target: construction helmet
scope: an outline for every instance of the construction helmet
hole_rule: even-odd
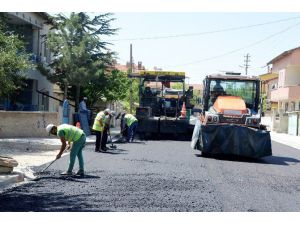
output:
[[[111,112],[111,110],[107,108],[107,109],[104,110],[104,113],[110,114]]]
[[[48,124],[46,128],[47,133],[50,134],[50,132],[55,125],[53,124]]]

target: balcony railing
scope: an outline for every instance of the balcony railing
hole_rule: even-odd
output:
[[[300,86],[288,86],[290,87],[279,88],[276,90],[272,90],[271,93],[271,101],[276,101],[274,102],[281,101],[287,101],[300,100]]]

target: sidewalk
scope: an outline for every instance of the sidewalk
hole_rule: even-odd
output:
[[[300,136],[295,136],[284,133],[279,133],[272,131],[270,133],[271,136],[271,140],[294,148],[300,149]],[[271,117],[267,116],[261,118],[261,122],[268,127],[268,130],[271,130],[272,126],[272,124]]]
[[[271,140],[288,146],[295,148],[300,150],[300,136],[295,136],[283,133],[270,132],[271,136]]]
[[[15,167],[13,173],[5,175],[0,175],[0,193],[6,188],[17,184],[24,181],[30,180],[35,178],[34,173],[30,168],[40,166],[50,162],[55,159],[61,145],[60,139],[54,137],[52,138],[48,138],[12,138],[0,139],[0,155],[14,158],[18,162],[19,166]],[[91,145],[95,144],[96,139],[96,135],[91,135],[87,137],[86,142],[87,145]],[[121,132],[116,128],[111,128],[111,136],[113,137]]]

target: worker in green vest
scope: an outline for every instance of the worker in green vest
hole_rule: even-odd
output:
[[[133,142],[134,137],[137,129],[138,123],[138,119],[137,121],[136,117],[131,114],[127,113],[124,113],[121,118],[121,124],[124,126],[120,129],[125,131],[127,126],[127,142]]]
[[[50,135],[50,134],[57,135],[60,139],[62,144],[59,152],[57,156],[56,155],[56,159],[59,159],[63,153],[65,149],[71,149],[70,154],[70,158],[68,170],[65,172],[61,173],[61,175],[73,175],[72,171],[73,169],[76,157],[78,157],[79,163],[79,169],[77,173],[74,175],[84,176],[84,162],[82,152],[86,142],[86,136],[84,132],[80,129],[74,126],[66,124],[61,124],[63,125],[56,126],[52,124],[49,124],[46,128],[47,133]]]
[[[111,113],[110,109],[106,109],[103,111],[101,111],[96,115],[92,129],[95,131],[96,135],[95,152],[100,152],[100,147],[102,151],[107,151],[108,149],[106,146],[108,134],[107,134],[109,127],[107,116],[109,116]]]

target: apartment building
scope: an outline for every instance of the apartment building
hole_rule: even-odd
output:
[[[29,60],[36,66],[38,65],[46,67],[50,62],[51,58],[51,54],[46,44],[45,38],[51,27],[51,19],[47,13],[31,12],[8,12],[4,13],[7,18],[7,22],[15,25],[24,37],[26,50],[31,55]],[[57,104],[54,99],[49,98],[47,95],[53,96],[53,85],[36,67],[27,72],[26,77],[28,78],[26,81],[26,87],[23,89],[18,91],[4,99],[0,99],[0,109],[22,111],[43,111],[58,112]],[[12,108],[12,103],[17,106]]]
[[[273,73],[278,74],[277,88],[271,91],[271,95],[270,99],[274,102],[278,102],[277,120],[281,121],[278,128],[280,132],[286,132],[290,134],[297,135],[300,133],[299,123],[300,101],[300,47],[298,47],[293,49],[286,51],[277,56],[267,63],[271,68],[270,72]]]

